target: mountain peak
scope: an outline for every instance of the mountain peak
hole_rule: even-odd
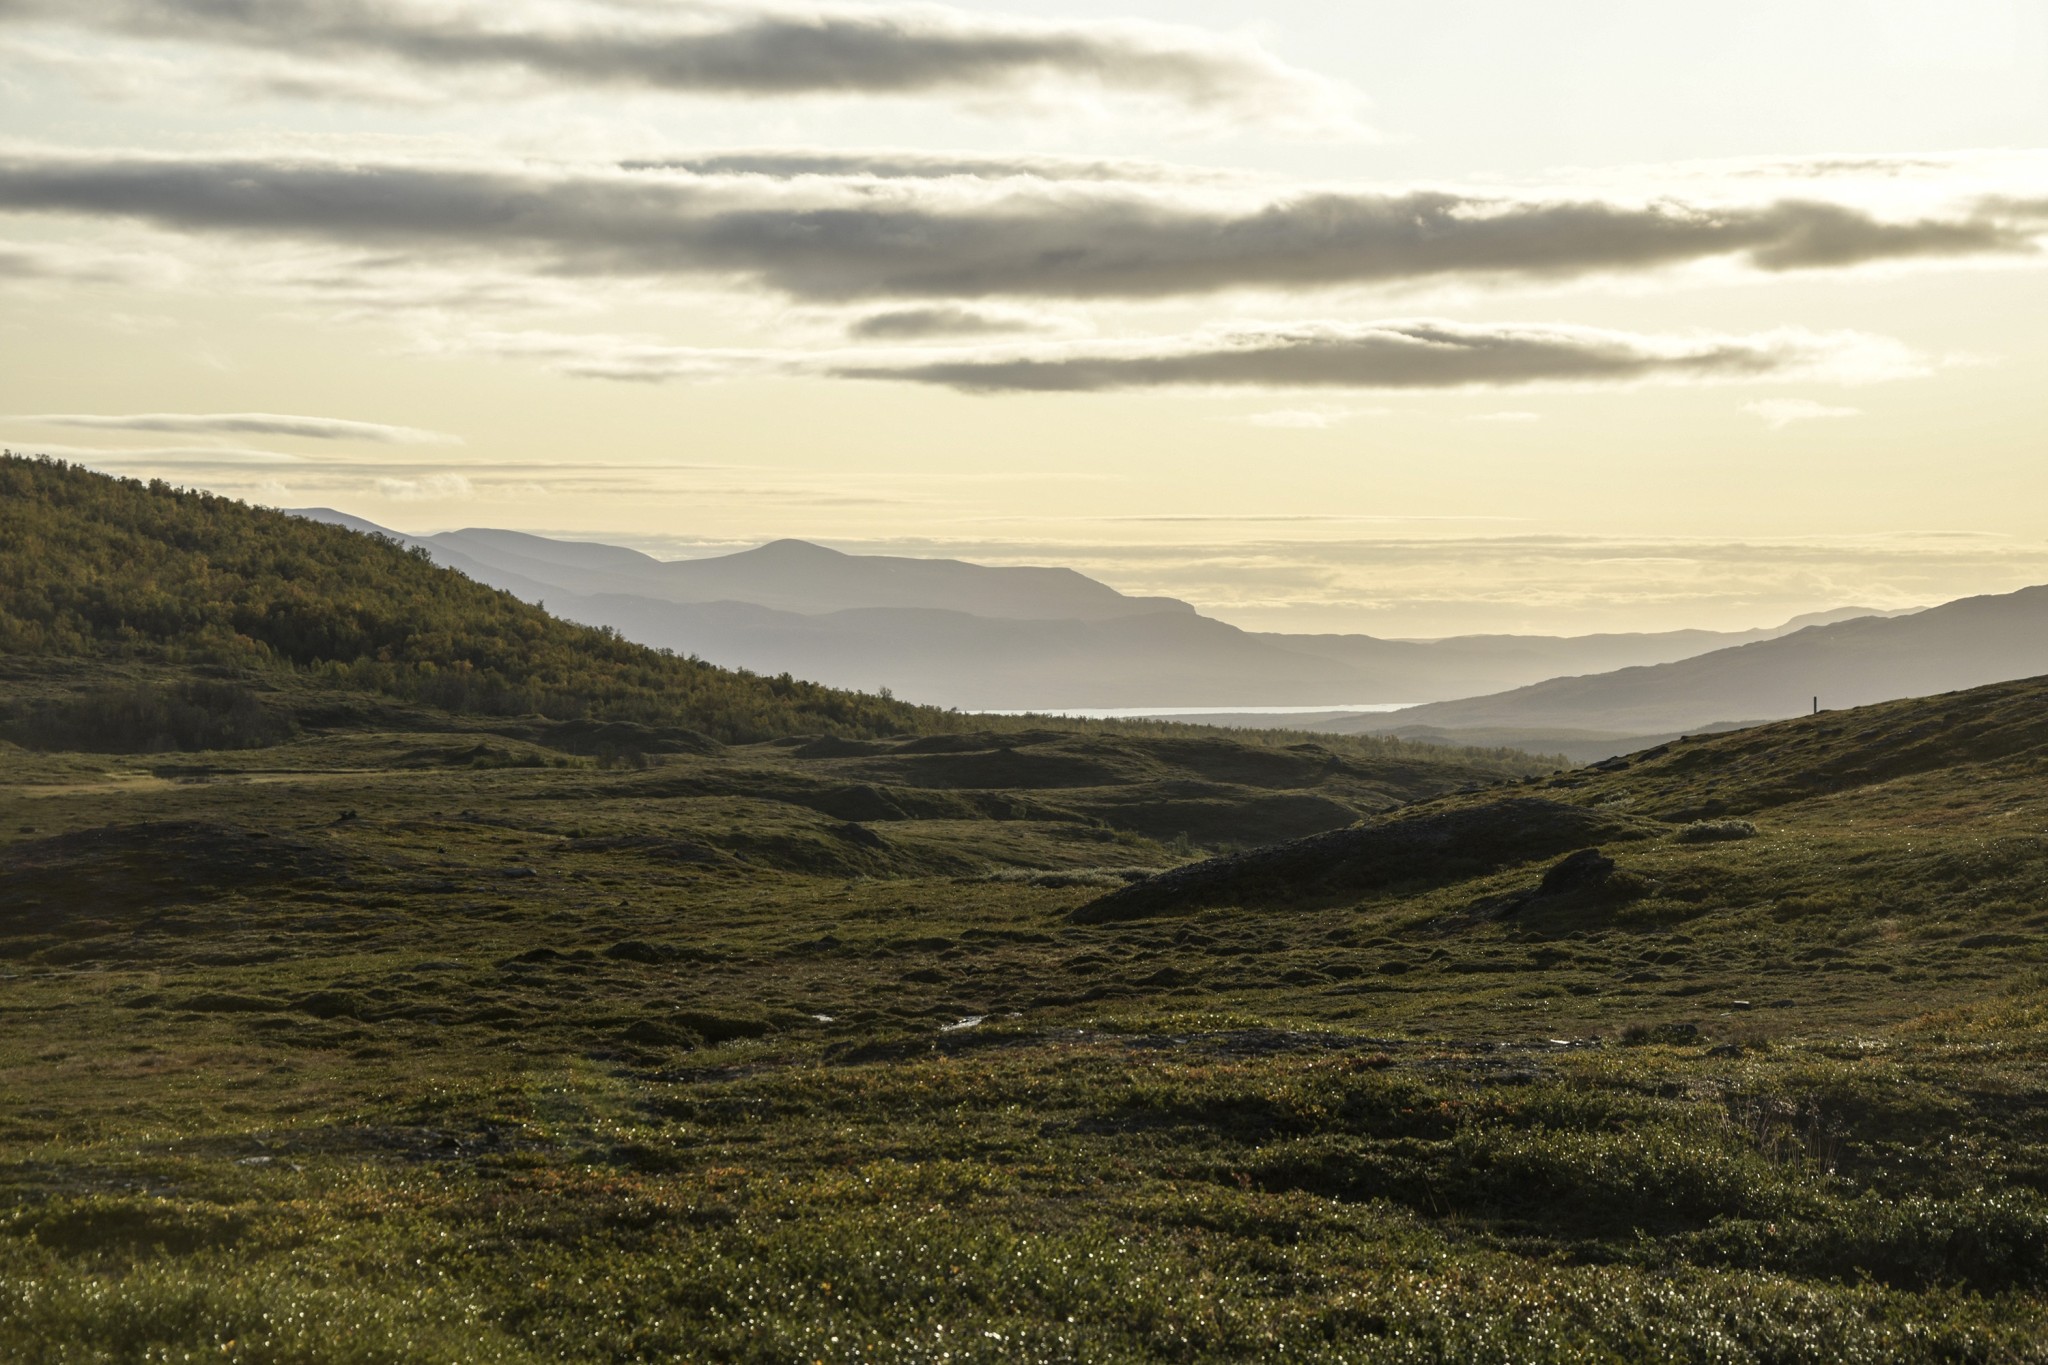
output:
[[[749,551],[739,553],[759,559],[793,561],[822,561],[852,558],[843,552],[798,538],[782,538],[767,542]]]

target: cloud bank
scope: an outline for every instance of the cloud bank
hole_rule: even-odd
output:
[[[847,329],[850,336],[864,340],[911,340],[935,337],[989,335],[1046,330],[1049,320],[1035,315],[966,308],[955,304],[930,307],[898,309],[869,314],[856,319]]]
[[[74,428],[193,435],[269,435],[328,441],[342,440],[404,445],[438,445],[461,444],[459,437],[416,428],[322,417],[256,413],[195,414],[147,413],[126,415],[52,414],[20,415],[8,420]]]
[[[1407,319],[1366,323],[1317,321],[1145,338],[979,347],[874,347],[819,351],[678,346],[649,337],[540,331],[472,332],[442,344],[442,350],[536,363],[576,377],[647,383],[822,377],[930,385],[970,393],[1076,393],[1167,388],[1283,390],[1441,390],[1818,380],[1858,384],[1925,374],[1927,365],[1895,341],[1863,334],[1782,330],[1743,336],[1719,334],[1652,335],[1557,324],[1481,323]]]
[[[396,66],[442,81],[457,72],[515,73],[550,88],[633,89],[732,97],[966,95],[982,101],[1045,87],[1080,88],[1166,101],[1187,110],[1328,125],[1344,118],[1355,97],[1325,78],[1287,65],[1257,46],[1187,26],[1126,21],[1044,21],[923,4],[805,5],[742,8],[685,1],[657,6],[592,0],[542,11],[516,5],[405,3],[400,0],[0,0],[0,19],[269,52],[285,58]]]
[[[1830,373],[1843,378],[1907,371],[1912,363],[1897,347],[1874,338],[1786,331],[1750,336],[1656,336],[1563,325],[1475,324],[1434,320],[1405,320],[1358,325],[1326,323],[994,355],[834,367],[839,377],[908,381],[972,392],[1087,392],[1166,387],[1411,390],[1770,380]]]
[[[114,217],[188,233],[285,238],[354,248],[515,257],[549,271],[583,276],[716,278],[754,284],[807,300],[1014,298],[1153,299],[1245,288],[1300,289],[1455,280],[1545,279],[1654,271],[1724,259],[1765,273],[2035,253],[2048,220],[2023,201],[1978,201],[1935,215],[1892,219],[1849,205],[1798,197],[1744,204],[1578,197],[1516,199],[1439,190],[1202,191],[1126,184],[840,180],[702,176],[676,172],[297,159],[200,159],[48,152],[0,155],[0,210]]]

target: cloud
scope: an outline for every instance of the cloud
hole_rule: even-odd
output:
[[[21,280],[76,279],[76,274],[65,271],[59,263],[52,261],[46,254],[13,247],[0,248],[0,279]]]
[[[633,89],[734,97],[786,98],[795,95],[968,96],[980,102],[1052,88],[1094,90],[1167,102],[1186,110],[1327,127],[1346,118],[1357,98],[1335,82],[1287,65],[1254,44],[1182,25],[1098,20],[1045,21],[924,4],[824,5],[737,8],[699,3],[588,3],[555,7],[553,23],[520,23],[517,7],[407,3],[389,0],[3,0],[0,19],[270,52],[290,58],[397,66],[443,81],[458,73],[517,74],[547,88]]]
[[[448,92],[404,75],[302,60],[283,54],[252,61],[245,50],[222,50],[209,62],[204,54],[164,49],[154,52],[126,50],[89,37],[68,45],[0,38],[0,61],[10,73],[37,72],[63,80],[92,98],[164,105],[212,104],[253,95],[287,98],[345,100],[386,105],[421,106],[447,102]],[[0,3],[0,24],[22,7]]]
[[[181,265],[161,253],[112,251],[88,246],[48,243],[11,243],[0,245],[0,284],[32,286],[44,284],[159,286],[173,283],[184,273]]]
[[[1517,410],[1509,410],[1470,415],[1468,420],[1476,422],[1508,424],[1526,424],[1540,422],[1541,414],[1533,411]]]
[[[1892,339],[1852,332],[1817,333],[1792,328],[1747,335],[1700,333],[1653,335],[1565,325],[1405,319],[1367,323],[1316,321],[1212,329],[1192,334],[1008,346],[846,347],[833,350],[710,348],[676,345],[652,336],[548,331],[461,330],[420,339],[420,350],[537,363],[574,377],[645,383],[818,378],[897,381],[939,386],[972,393],[1087,392],[1168,387],[1273,390],[1430,390],[1809,380],[1860,385],[1923,376],[1933,364]],[[1383,413],[1385,409],[1315,404],[1252,420],[1257,424],[1307,426],[1311,416],[1329,421]]]
[[[405,445],[436,445],[461,444],[461,438],[416,428],[331,418],[255,413],[190,414],[152,413],[124,415],[57,414],[21,415],[9,420],[75,428],[197,435],[269,435],[328,441],[343,440]]]
[[[1799,422],[1812,420],[1849,418],[1862,415],[1861,410],[1853,407],[1827,406],[1815,401],[1803,399],[1772,399],[1743,404],[1742,411],[1763,419],[1771,429],[1778,430]]]
[[[951,306],[935,306],[878,312],[857,319],[847,328],[849,336],[866,340],[907,340],[933,337],[987,335],[1047,330],[1048,320],[1035,315]]]
[[[224,160],[23,150],[0,156],[0,210],[123,218],[185,233],[310,241],[369,251],[511,259],[559,276],[710,279],[750,283],[802,299],[1166,298],[1242,288],[1293,290],[1450,280],[1557,279],[1600,273],[1644,273],[1716,259],[1774,272],[1891,262],[2034,256],[2048,221],[2021,202],[1978,200],[1929,217],[1883,218],[1861,208],[1804,198],[1737,204],[1591,197],[1515,198],[1440,190],[1206,188],[1115,183],[702,176],[669,171],[297,158]]]
[[[380,496],[396,501],[468,500],[475,496],[475,490],[469,479],[461,475],[443,473],[411,478],[390,477],[377,479],[374,486]]]
[[[530,329],[522,330],[469,330],[445,337],[422,338],[420,349],[427,353],[484,355],[502,359],[543,364],[569,376],[627,382],[711,381],[757,375],[805,373],[809,358],[801,352],[679,346],[647,336],[571,333]]]
[[[1912,358],[1891,342],[1854,334],[1821,335],[1790,330],[1747,336],[1712,335],[1656,336],[1553,324],[1478,324],[1433,320],[1405,320],[1367,324],[1313,323],[1164,338],[839,366],[828,371],[850,378],[895,380],[945,386],[967,392],[1085,392],[1174,386],[1415,390],[1528,386],[1765,380],[1821,375],[1871,377],[1912,372]]]

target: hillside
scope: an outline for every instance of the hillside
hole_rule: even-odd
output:
[[[271,679],[341,685],[458,712],[681,725],[724,739],[760,738],[796,732],[886,733],[934,719],[902,704],[788,679],[755,677],[660,653],[604,630],[572,625],[388,541],[196,492],[102,476],[60,463],[6,455],[0,461],[0,644],[9,655],[199,664]]]
[[[1855,791],[1875,788],[1895,799],[1897,787],[1988,783],[2015,798],[2048,761],[2048,679],[2033,679],[1926,699],[1907,700],[1730,732],[1679,739],[1578,771],[1525,780],[1516,794],[1460,795],[1419,803],[1381,821],[1198,863],[1115,892],[1078,912],[1086,920],[1107,920],[1217,905],[1264,906],[1354,898],[1396,889],[1412,892],[1596,845],[1650,842],[1696,827],[1703,842],[1754,837],[1754,819],[1813,800],[1837,808],[1853,804]],[[2047,831],[2023,823],[2014,829],[2031,852],[2048,857]],[[1960,872],[1958,885],[1975,893],[1987,889]]]
[[[1452,734],[1481,729],[1500,735],[1588,729],[1630,735],[1694,730],[1715,722],[1746,722],[1798,716],[1813,708],[1838,709],[1946,692],[2048,673],[2048,586],[2008,594],[1973,597],[1897,618],[1867,618],[1808,628],[1787,636],[1658,666],[1552,680],[1500,694],[1417,707],[1363,728],[1431,727]]]

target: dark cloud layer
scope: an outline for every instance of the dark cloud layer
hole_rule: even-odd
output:
[[[283,236],[357,247],[520,256],[557,272],[634,277],[711,276],[745,279],[803,299],[1028,297],[1157,298],[1243,287],[1300,288],[1467,277],[1556,277],[1656,269],[1721,257],[1770,272],[2035,250],[2041,220],[1987,203],[1945,216],[1889,221],[1843,205],[1801,198],[1746,206],[1482,198],[1435,190],[1391,194],[1326,190],[1243,202],[1120,184],[991,185],[965,192],[953,181],[845,185],[625,171],[585,174],[507,168],[301,161],[227,161],[52,154],[0,157],[0,209],[114,216],[185,231]]]
[[[856,319],[847,329],[850,336],[868,340],[910,340],[935,337],[990,335],[1038,330],[1044,325],[1037,320],[1012,314],[992,313],[956,306],[937,306],[883,311]]]
[[[1200,340],[1167,339],[1147,347],[1124,345],[1002,356],[952,357],[924,362],[845,367],[832,371],[840,377],[908,381],[976,392],[1082,392],[1171,386],[1412,390],[1558,384],[1615,384],[1649,380],[1701,381],[1767,378],[1811,366],[1825,358],[1830,345],[1820,339],[1782,336],[1673,339],[1569,327],[1408,321],[1353,327],[1323,325],[1240,333]]]
[[[1264,53],[1186,28],[1091,22],[1046,23],[924,5],[871,6],[861,10],[785,6],[748,13],[700,4],[653,6],[586,4],[566,23],[538,29],[497,22],[489,9],[435,10],[391,0],[0,0],[0,20],[54,22],[145,37],[268,50],[294,58],[384,61],[442,76],[461,69],[519,70],[558,85],[638,88],[723,95],[994,93],[1050,81],[1161,96],[1194,106],[1327,96],[1327,82],[1285,67]]]

